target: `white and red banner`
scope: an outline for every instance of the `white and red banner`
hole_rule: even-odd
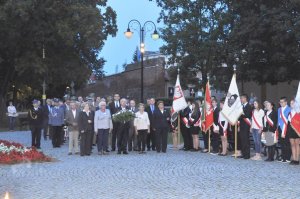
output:
[[[211,95],[209,81],[208,81],[206,85],[205,95],[204,110],[203,108],[204,113],[204,117],[205,117],[203,122],[202,123],[202,127],[204,132],[206,132],[212,126],[214,121],[213,114],[213,108],[211,99]]]
[[[238,89],[236,81],[236,75],[234,74],[231,81],[230,85],[225,101],[224,106],[222,110],[222,113],[231,125],[235,125],[238,121],[239,117],[243,114],[243,108],[241,103]]]
[[[295,114],[292,118],[291,121],[291,125],[292,127],[300,137],[300,83],[299,81],[298,89],[295,99],[295,105],[294,109],[296,113]]]
[[[172,106],[171,113],[172,117],[172,121],[175,121],[177,117],[179,111],[180,111],[186,108],[187,107],[187,103],[184,96],[180,83],[179,76],[178,74],[176,82],[174,89],[174,94]]]

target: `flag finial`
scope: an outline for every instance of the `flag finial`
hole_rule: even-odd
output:
[[[233,66],[234,73],[236,73],[237,67],[237,65],[235,63]]]
[[[179,66],[177,70],[178,74],[179,76],[180,70]]]
[[[207,73],[207,79],[209,82],[210,78],[209,73]]]

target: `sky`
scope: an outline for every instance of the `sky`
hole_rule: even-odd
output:
[[[158,24],[157,20],[159,16],[160,9],[154,1],[144,0],[108,0],[108,5],[112,7],[116,11],[117,15],[117,21],[118,31],[116,37],[109,36],[100,54],[106,61],[104,69],[106,75],[114,74],[116,71],[116,67],[118,64],[118,72],[122,72],[122,65],[126,62],[131,63],[134,52],[140,41],[138,32],[132,30],[133,26],[131,29],[134,33],[131,39],[127,39],[124,35],[124,33],[127,29],[129,20],[136,19],[142,23],[143,25],[145,21],[152,20],[157,26],[157,28],[162,27],[162,23]],[[146,32],[145,43],[145,49],[149,51],[158,51],[161,46],[163,45],[163,41],[160,39],[155,41],[151,39],[152,32]]]

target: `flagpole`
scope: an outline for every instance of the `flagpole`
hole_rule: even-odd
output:
[[[209,141],[208,139],[209,143],[207,144],[209,144],[208,149],[209,147],[208,151],[210,154],[211,150],[211,128],[209,128],[208,131]],[[209,86],[209,82],[210,76],[209,78],[209,73],[207,73],[207,82]],[[206,85],[206,89],[210,89],[207,87]],[[206,99],[206,95],[205,93],[205,101]],[[206,100],[205,103],[207,103]],[[206,94],[207,92],[205,91]],[[207,128],[206,126],[205,128]]]
[[[238,142],[237,135],[237,123],[236,121],[235,128],[235,158],[237,158],[237,140]],[[234,71],[234,76],[236,76],[236,66],[234,63],[233,67]]]
[[[180,146],[180,136],[181,132],[180,121],[181,120],[180,116],[180,112],[178,112],[178,117],[177,115],[178,121],[178,144],[177,142],[178,146],[179,148]],[[177,70],[178,74],[177,74],[179,78],[180,70],[179,65]]]
[[[208,151],[210,154],[211,150],[211,129],[208,130],[209,138],[209,142]]]

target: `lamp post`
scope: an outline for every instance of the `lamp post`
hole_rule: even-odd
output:
[[[142,25],[138,20],[134,19],[129,21],[127,30],[128,31],[124,32],[125,37],[129,39],[132,37],[133,33],[130,29],[130,24],[134,23],[138,24],[138,30],[140,38],[140,43],[141,61],[141,94],[140,99],[142,103],[144,100],[144,80],[143,82],[144,76],[144,71],[143,73],[144,68],[143,63],[143,59],[145,51],[145,46],[144,42],[145,38],[145,33],[147,32],[146,27],[151,24],[152,30],[154,26],[154,31],[152,35],[152,39],[155,40],[159,39],[159,36],[156,27],[155,23],[152,21],[147,21]]]
[[[46,90],[46,86],[45,77],[44,75],[43,85],[42,83],[43,93],[42,97],[43,105],[47,104],[46,103],[46,92],[45,94]],[[43,44],[42,56],[43,60],[43,64],[44,64],[45,56],[45,49]]]

